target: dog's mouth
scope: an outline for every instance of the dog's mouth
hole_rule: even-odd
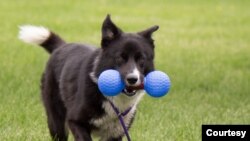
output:
[[[126,86],[125,90],[124,88],[122,92],[126,95],[129,96],[134,96],[137,92],[138,91],[144,88],[144,85],[142,84],[138,86]]]
[[[137,90],[133,90],[125,88],[125,90],[124,88],[122,92],[126,95],[129,96],[134,96],[136,94]]]

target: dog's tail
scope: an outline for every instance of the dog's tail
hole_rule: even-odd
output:
[[[51,53],[57,48],[65,44],[65,41],[59,37],[59,36],[52,32],[48,29],[44,27],[40,26],[24,25],[25,26],[20,26],[19,36],[19,40],[20,39],[25,42],[28,43],[42,46],[43,47],[50,53]]]

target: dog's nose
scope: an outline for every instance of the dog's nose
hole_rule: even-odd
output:
[[[138,78],[136,77],[127,77],[126,80],[128,83],[128,84],[133,85],[138,81]]]

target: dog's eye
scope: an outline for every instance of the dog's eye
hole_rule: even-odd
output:
[[[120,65],[126,62],[127,62],[128,58],[128,56],[127,55],[122,53],[123,54],[117,55],[115,62],[116,60],[117,65]]]
[[[145,63],[145,56],[143,54],[139,53],[138,52],[135,56],[135,59],[140,67],[143,68]]]
[[[141,60],[145,60],[145,55],[140,53],[137,53],[135,56],[135,60],[139,62]]]
[[[122,56],[121,58],[120,56],[115,59],[117,65],[122,65],[120,64],[124,63],[124,59],[123,61]]]
[[[145,63],[144,59],[141,59],[138,63],[141,68],[143,68],[145,64]]]
[[[121,57],[124,61],[127,61],[128,59],[128,55],[124,53],[123,54],[122,52]]]

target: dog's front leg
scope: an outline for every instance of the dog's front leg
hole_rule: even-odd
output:
[[[76,121],[70,120],[69,119],[68,124],[70,129],[74,137],[75,141],[92,141],[91,137],[90,132],[86,127],[87,126],[83,126],[85,125],[81,123]]]

